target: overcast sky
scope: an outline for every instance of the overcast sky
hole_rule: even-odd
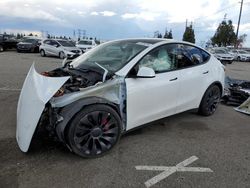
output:
[[[43,30],[48,32],[53,35],[59,35],[73,36],[73,30],[76,30],[76,35],[78,29],[86,30],[87,37],[95,37],[107,40],[112,39],[134,37],[152,37],[155,30],[158,30],[164,34],[166,27],[168,30],[172,29],[174,39],[181,40],[185,27],[186,18],[190,22],[194,22],[194,27],[197,44],[201,45],[202,41],[207,41],[214,33],[218,25],[223,20],[225,13],[227,19],[231,19],[236,27],[240,6],[239,0],[181,0],[89,0],[0,0],[0,32],[35,32],[39,33]],[[244,4],[239,35],[246,33],[248,35],[246,45],[250,47],[250,0],[244,0]]]

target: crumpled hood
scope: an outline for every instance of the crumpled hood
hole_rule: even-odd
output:
[[[27,152],[29,148],[30,144],[32,138],[38,123],[41,115],[44,109],[46,104],[60,88],[70,77],[48,77],[41,75],[37,73],[33,64],[30,69],[24,82],[23,87],[21,91],[18,103],[17,112],[17,122],[16,137],[18,144],[20,148],[23,152]]]

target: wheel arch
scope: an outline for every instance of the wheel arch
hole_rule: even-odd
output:
[[[59,122],[56,126],[56,132],[60,141],[64,142],[67,146],[67,141],[65,135],[70,124],[70,123],[76,115],[78,113],[84,108],[87,106],[98,104],[108,105],[109,106],[115,110],[121,118],[120,110],[118,105],[103,98],[97,97],[88,97],[90,98],[81,99],[70,104],[66,106],[61,109],[58,115],[63,117],[63,121]]]
[[[212,83],[207,87],[207,88],[203,94],[201,100],[200,101],[199,108],[202,101],[202,99],[203,99],[205,94],[209,88],[215,85],[219,87],[221,96],[222,98],[223,92],[223,86],[221,82],[220,81],[216,81]]]

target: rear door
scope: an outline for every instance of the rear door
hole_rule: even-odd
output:
[[[137,70],[141,67],[147,67],[151,68],[155,71],[156,75],[154,78],[137,78],[133,75],[129,75],[126,79],[127,97],[127,130],[131,129],[143,124],[174,114],[176,111],[176,107],[178,99],[178,95],[180,87],[179,76],[179,71],[176,70],[176,58],[173,52],[176,45],[174,44],[166,44],[168,45],[161,46],[150,52],[139,61],[139,63],[130,71]]]
[[[178,98],[177,108],[177,112],[180,112],[199,107],[201,99],[209,84],[211,79],[209,77],[211,73],[209,64],[205,62],[209,61],[210,55],[201,49],[198,48],[191,45],[182,44],[178,44],[177,67],[180,74],[179,78],[180,86],[180,90]]]

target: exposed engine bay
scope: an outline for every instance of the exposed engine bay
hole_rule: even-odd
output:
[[[95,85],[96,83],[104,81],[103,80],[104,70],[96,68],[94,69],[89,67],[85,69],[81,68],[74,68],[68,64],[62,68],[58,68],[49,72],[43,72],[42,75],[50,77],[61,77],[70,76],[70,78],[56,94],[55,96],[60,96],[63,94],[65,94],[73,92],[80,91],[80,88],[84,88]],[[110,79],[111,75],[110,74],[104,79]]]

